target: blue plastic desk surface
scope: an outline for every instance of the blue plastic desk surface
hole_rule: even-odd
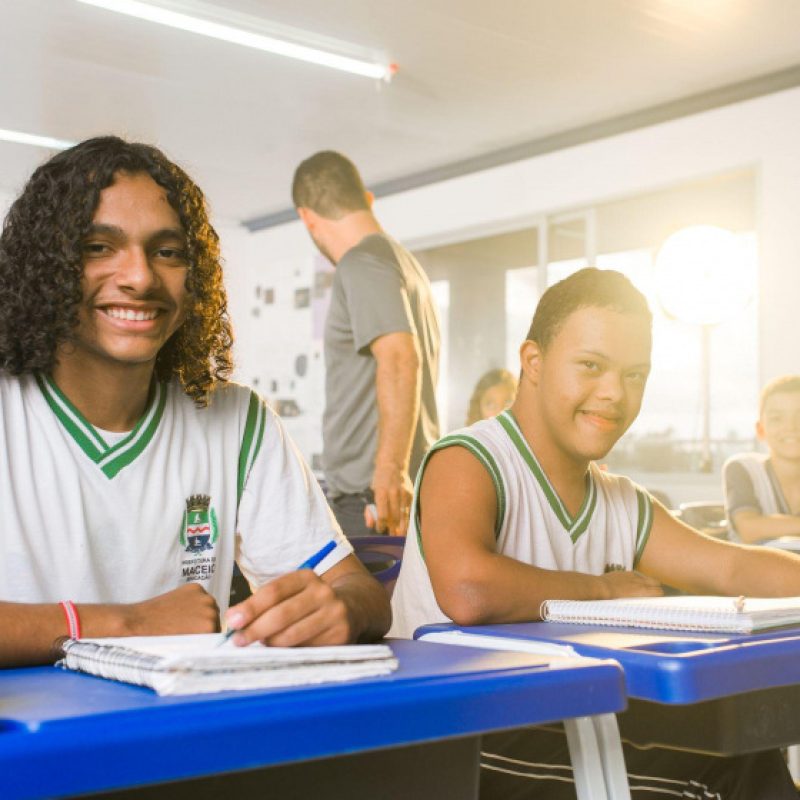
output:
[[[425,625],[415,633],[415,639],[427,632],[456,629],[472,633],[554,642],[571,645],[580,655],[617,660],[625,670],[628,697],[669,704],[689,704],[763,689],[800,683],[800,627],[751,634],[702,634],[560,623],[541,622],[457,628],[453,625]]]
[[[392,676],[343,683],[294,688],[161,698],[147,689],[47,667],[0,671],[0,798],[54,797],[134,786],[417,743],[587,715],[618,711],[625,707],[622,671],[617,664],[590,662],[550,666],[550,659],[528,654],[500,652],[408,641],[391,642],[401,666]]]

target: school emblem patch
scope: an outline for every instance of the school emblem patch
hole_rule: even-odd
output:
[[[183,518],[180,540],[187,553],[200,553],[207,550],[211,550],[219,535],[218,524],[215,510],[211,504],[211,498],[207,495],[198,494],[190,496],[186,501],[186,508]]]

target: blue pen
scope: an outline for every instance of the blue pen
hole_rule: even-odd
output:
[[[297,570],[306,569],[312,569],[318,565],[327,555],[335,549],[337,542],[332,540],[297,567]]]
[[[328,554],[334,550],[337,544],[336,540],[331,540],[318,551],[303,562],[297,568],[298,571],[304,569],[312,569],[320,563]],[[225,633],[217,646],[224,644],[233,634],[237,632],[237,629],[231,628]]]

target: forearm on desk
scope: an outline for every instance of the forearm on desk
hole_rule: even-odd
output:
[[[661,595],[660,585],[647,577],[631,571],[622,571],[599,575],[595,575],[573,571],[550,570],[532,566],[503,555],[487,552],[482,556],[466,556],[463,550],[459,554],[460,567],[449,571],[447,576],[435,575],[436,570],[432,570],[432,583],[437,602],[445,614],[458,624],[465,625],[523,622],[541,619],[541,606],[544,601],[552,599],[597,600],[621,597]]]
[[[784,514],[764,515],[748,508],[732,513],[732,523],[743,542],[752,543],[784,536],[800,536],[800,517]]]
[[[0,606],[0,666],[8,667],[51,663],[60,656],[54,645],[60,639],[68,636],[69,630],[63,608],[58,604],[30,604],[2,602]],[[82,635],[93,637],[122,635],[124,630],[123,617],[119,606],[91,605],[81,605],[76,606],[80,619]]]

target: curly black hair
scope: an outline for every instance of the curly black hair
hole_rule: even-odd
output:
[[[58,347],[71,340],[78,323],[78,312],[82,297],[82,245],[90,229],[102,190],[111,185],[118,173],[147,174],[165,190],[169,202],[178,215],[186,235],[189,265],[186,282],[188,300],[186,320],[158,353],[154,374],[161,382],[177,376],[185,392],[200,406],[206,405],[215,385],[228,380],[232,367],[231,348],[233,339],[220,263],[219,237],[209,222],[204,194],[185,172],[154,147],[109,136],[90,139],[60,153],[38,168],[10,209],[0,235],[0,369],[16,375],[36,372],[51,373],[57,361]]]

